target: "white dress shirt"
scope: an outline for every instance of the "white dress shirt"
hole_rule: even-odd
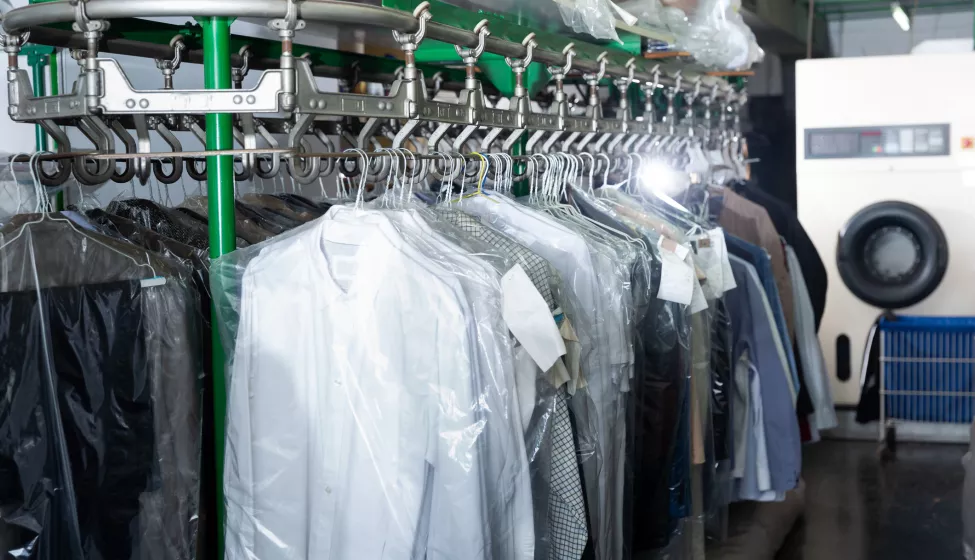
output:
[[[491,558],[501,559],[533,560],[535,541],[530,478],[517,388],[513,345],[502,315],[500,276],[497,270],[482,259],[467,252],[437,232],[414,210],[382,212],[408,241],[408,245],[423,255],[448,285],[459,287],[458,299],[469,304],[470,321],[467,331],[474,353],[473,373],[476,386],[482,388],[477,398],[480,404],[475,410],[475,416],[485,420],[483,432],[478,439],[484,461],[490,463],[487,470],[498,475],[484,481],[489,502],[487,523],[493,534]],[[333,219],[355,223],[361,218],[349,208],[333,207],[329,214]]]
[[[498,461],[487,461],[481,435],[494,420],[478,404],[479,395],[491,392],[478,386],[475,353],[467,327],[472,320],[470,306],[457,297],[464,291],[402,240],[400,232],[378,213],[362,212],[354,224],[325,218],[263,248],[242,274],[239,326],[229,388],[225,486],[227,501],[227,558],[330,560],[494,558],[493,551],[512,547],[498,543],[490,512],[513,501],[513,491],[489,495],[484,481],[511,479],[508,472],[488,472]],[[490,453],[519,462],[515,449],[491,449]]]

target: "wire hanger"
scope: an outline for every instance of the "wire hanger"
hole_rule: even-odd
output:
[[[146,263],[141,263],[132,256],[100,241],[94,237],[78,229],[70,219],[51,216],[49,212],[50,202],[45,189],[42,185],[38,176],[36,167],[40,164],[39,155],[51,154],[49,152],[36,152],[30,158],[29,162],[31,174],[34,184],[38,212],[40,217],[23,224],[15,236],[5,241],[0,247],[0,252],[12,243],[20,238],[28,227],[47,221],[66,223],[74,232],[89,240],[130,260],[139,267],[148,267],[155,277],[159,276],[152,265],[148,253],[146,253]]]

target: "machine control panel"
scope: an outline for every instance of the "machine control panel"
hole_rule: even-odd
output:
[[[950,124],[923,124],[918,125],[809,129],[805,129],[805,159],[862,158],[895,157],[942,156],[950,155]]]

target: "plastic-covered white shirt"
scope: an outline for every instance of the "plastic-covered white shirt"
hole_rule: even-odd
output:
[[[493,558],[500,538],[488,518],[492,509],[511,507],[512,491],[491,494],[503,473],[485,472],[502,461],[487,461],[485,453],[524,462],[515,449],[490,449],[479,440],[492,418],[477,406],[483,390],[472,365],[476,360],[468,331],[471,309],[457,297],[463,290],[432,271],[436,267],[405,243],[388,221],[368,212],[354,224],[324,219],[292,236],[268,245],[247,267],[241,280],[240,318],[229,388],[225,485],[227,504],[227,558],[330,560]]]
[[[423,262],[449,286],[453,289],[458,300],[469,304],[465,311],[470,319],[467,330],[474,356],[472,367],[473,381],[481,390],[478,396],[481,406],[474,409],[475,419],[484,418],[483,430],[477,440],[487,472],[496,474],[486,477],[484,484],[488,497],[486,522],[493,534],[490,558],[503,559],[533,560],[535,543],[531,487],[515,373],[514,351],[501,311],[500,277],[498,271],[479,258],[468,253],[434,230],[413,209],[381,213],[393,223],[399,233],[408,239],[408,246],[418,251],[417,260]],[[329,214],[333,219],[357,223],[362,217],[347,207],[334,207]],[[513,460],[514,456],[525,460]]]

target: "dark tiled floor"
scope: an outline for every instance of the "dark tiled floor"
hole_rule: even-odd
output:
[[[894,461],[880,462],[876,443],[826,441],[804,449],[803,474],[807,484],[807,505],[804,519],[799,522],[776,560],[954,560],[962,558],[961,496],[964,473],[960,463],[966,447],[928,444],[899,444]]]

